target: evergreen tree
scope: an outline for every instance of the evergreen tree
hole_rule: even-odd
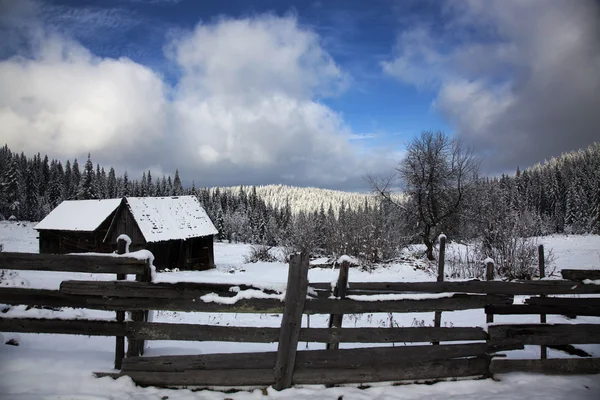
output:
[[[173,190],[172,195],[176,196],[180,196],[184,193],[181,181],[179,175],[178,169],[176,169],[175,177],[173,183]]]
[[[80,200],[99,199],[98,194],[96,190],[95,176],[93,163],[92,163],[90,154],[88,154],[88,158],[84,168],[84,172],[82,177],[77,195],[77,199]]]
[[[117,182],[116,175],[115,171],[113,167],[111,167],[108,174],[107,181],[107,198],[115,198],[119,197],[117,194]]]

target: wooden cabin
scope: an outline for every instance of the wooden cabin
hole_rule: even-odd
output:
[[[160,269],[167,268],[171,269],[176,268],[188,270],[202,270],[214,268],[214,253],[213,242],[214,236],[218,231],[195,196],[178,196],[174,197],[157,197],[123,198],[114,216],[104,239],[105,243],[111,244],[115,249],[117,238],[124,233],[131,238],[130,251],[146,249],[152,252],[155,258],[154,265]]]
[[[160,269],[173,268],[197,270],[214,268],[214,256],[213,239],[217,230],[195,196],[180,196],[176,197],[155,197],[137,198],[131,197],[120,199],[64,201],[36,226],[39,233],[39,252],[59,254],[83,252],[112,252],[116,250],[117,239],[122,233],[127,235],[133,240],[129,247],[130,251],[146,249],[153,253],[155,266]]]
[[[44,254],[57,254],[91,252],[112,252],[112,245],[103,242],[121,200],[117,199],[107,199],[105,200],[90,200],[64,201],[39,223],[35,227],[39,235],[39,253]]]

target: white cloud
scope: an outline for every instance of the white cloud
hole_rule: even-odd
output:
[[[163,83],[157,75],[149,69],[126,59],[102,59],[95,57],[78,44],[59,36],[53,36],[38,43],[36,55],[32,58],[15,57],[0,62],[0,121],[2,129],[2,141],[9,143],[12,147],[28,152],[48,152],[57,156],[64,157],[90,152],[100,155],[108,155],[112,148],[119,147],[125,150],[121,156],[126,157],[132,152],[142,149],[163,135],[166,115]]]
[[[169,47],[169,53],[181,68],[183,74],[174,94],[174,116],[176,130],[181,136],[179,142],[186,145],[177,152],[188,150],[191,159],[203,169],[214,168],[213,173],[219,174],[219,168],[239,170],[249,168],[246,173],[275,179],[279,176],[304,184],[311,182],[321,184],[339,183],[350,178],[355,179],[362,175],[360,160],[348,142],[349,131],[340,115],[316,100],[319,96],[333,95],[344,87],[346,77],[330,56],[319,44],[319,37],[311,31],[301,29],[294,17],[280,18],[268,15],[251,19],[236,20],[224,19],[214,24],[199,24],[193,32],[173,42]]]
[[[95,162],[129,169],[130,177],[152,166],[153,172],[180,170],[182,176],[201,185],[259,184],[277,182],[336,187],[363,186],[362,177],[367,170],[378,171],[379,159],[371,160],[349,141],[353,134],[341,116],[319,100],[337,94],[344,90],[348,77],[321,46],[319,36],[312,31],[300,27],[295,17],[260,16],[242,19],[222,19],[197,25],[193,30],[172,39],[165,51],[171,62],[181,70],[176,85],[167,85],[162,77],[147,67],[125,58],[116,59],[96,57],[80,44],[63,35],[52,34],[50,40],[41,38],[55,31],[34,18],[28,29],[30,45],[35,51],[25,57],[14,57],[0,61],[0,112],[1,140],[17,151],[48,153],[52,157],[66,158],[81,157],[90,151]]]

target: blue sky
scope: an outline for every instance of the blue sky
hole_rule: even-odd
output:
[[[600,97],[600,48],[598,41],[600,13],[597,1],[498,0],[310,1],[79,0],[0,0],[0,33],[5,39],[0,46],[0,86],[7,88],[0,96],[0,140],[19,151],[47,153],[54,158],[83,158],[90,151],[94,161],[136,174],[149,169],[155,174],[172,174],[177,167],[187,181],[194,180],[197,185],[286,184],[366,191],[365,174],[388,174],[401,158],[406,143],[425,130],[443,130],[466,142],[482,159],[482,173],[491,174],[514,171],[598,140]]]

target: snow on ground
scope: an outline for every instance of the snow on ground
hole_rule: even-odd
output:
[[[221,392],[137,388],[127,376],[115,381],[109,378],[96,379],[92,375],[92,371],[111,371],[114,355],[114,338],[60,335],[0,333],[1,344],[14,338],[20,346],[0,345],[0,399],[165,399],[217,399],[308,398],[381,399],[503,399],[522,398],[543,399],[573,398],[600,398],[600,375],[569,377],[549,377],[532,374],[508,374],[499,376],[500,382],[491,380],[444,382],[433,385],[402,385],[376,384],[365,390],[354,387],[325,388],[319,387],[296,388],[280,392],[268,389],[266,396],[259,390],[225,394]],[[200,272],[181,271],[157,273],[156,281],[167,282],[186,281],[230,283],[234,285],[247,284],[280,290],[285,288],[288,266],[280,262],[245,264],[244,257],[249,251],[249,245],[215,243],[216,269]],[[557,257],[556,266],[566,268],[600,268],[600,235],[573,236],[555,235],[539,239],[547,249],[551,248]],[[222,325],[279,327],[280,315],[263,314],[187,313],[156,311],[153,321]],[[149,341],[146,355],[162,355],[270,351],[276,350],[277,344],[209,342]],[[350,283],[361,281],[418,281],[435,280],[435,276],[417,267],[415,260],[377,268],[370,272],[354,268],[350,270]],[[114,279],[108,275],[30,271],[12,271],[2,284],[14,286],[57,289],[61,281],[68,279],[98,280]],[[381,326],[428,326],[433,324],[433,313],[375,314],[345,315],[343,325],[348,327]],[[2,221],[0,225],[0,243],[4,244],[4,251],[38,252],[37,236],[32,223],[13,223]],[[2,317],[26,317],[106,319],[114,320],[114,312],[64,309],[59,311],[34,309],[26,311],[24,306],[10,308]],[[485,326],[485,317],[483,309],[442,313],[442,326]],[[327,268],[311,268],[309,272],[309,282],[336,282],[339,270]],[[516,323],[539,322],[539,316],[496,316],[495,323]],[[548,316],[548,323],[600,323],[600,318],[585,317],[569,320],[562,316]],[[526,346],[525,350],[506,353],[512,358],[539,358],[539,346]],[[315,315],[308,318],[304,316],[303,326],[327,327],[328,315]],[[300,343],[299,350],[324,348],[324,344]],[[600,345],[580,346],[596,356],[600,356]],[[340,347],[372,347],[376,345],[344,343]],[[549,349],[549,357],[568,357],[563,353]],[[519,296],[515,302],[522,302],[525,297]]]

